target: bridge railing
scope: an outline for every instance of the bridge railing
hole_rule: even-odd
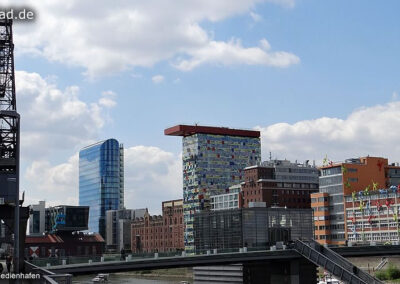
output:
[[[38,267],[42,267],[49,268],[54,266],[76,264],[93,263],[104,262],[129,261],[149,258],[178,257],[183,257],[181,256],[189,257],[197,255],[209,255],[225,253],[247,252],[269,250],[269,247],[261,246],[263,247],[236,248],[212,249],[201,251],[199,251],[195,254],[186,254],[182,252],[177,251],[173,252],[143,253],[127,254],[123,255],[117,254],[90,256],[76,256],[62,257],[40,258],[34,258],[30,260],[30,263]]]
[[[39,274],[40,276],[40,283],[47,284],[72,284],[72,275],[70,274],[57,274],[41,267],[39,267],[29,262],[25,261],[25,271],[26,273]],[[33,282],[36,283],[38,282]]]
[[[322,267],[340,279],[348,283],[361,284],[378,284],[382,283],[382,282],[365,272],[361,270],[340,255],[328,248],[321,245],[317,242],[313,240],[308,241],[304,242],[300,240],[295,240],[295,249],[302,255],[307,259],[319,266]]]

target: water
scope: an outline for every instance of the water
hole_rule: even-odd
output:
[[[182,281],[188,281],[189,283],[193,283],[193,281],[183,277],[182,278],[178,278],[146,277],[140,277],[136,274],[127,272],[125,273],[117,273],[109,274],[109,279],[108,283],[117,284],[127,283],[144,284],[178,284]],[[82,276],[77,276],[73,277],[72,284],[93,284],[92,279],[97,275],[84,275]]]

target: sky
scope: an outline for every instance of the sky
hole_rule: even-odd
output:
[[[284,0],[191,0],[106,1],[102,0],[37,1],[3,0],[1,4],[34,8],[36,21],[14,24],[17,107],[22,117],[21,150],[21,190],[26,192],[26,205],[45,199],[49,204],[78,204],[78,153],[81,148],[99,140],[115,138],[125,145],[125,207],[130,208],[149,208],[151,214],[161,213],[161,201],[182,198],[181,138],[164,136],[163,129],[178,124],[197,124],[261,130],[262,159],[268,159],[270,151],[273,158],[303,161],[314,160],[319,164],[325,156],[334,161],[366,155],[388,157],[390,162],[400,162],[400,79],[400,22],[398,1]]]

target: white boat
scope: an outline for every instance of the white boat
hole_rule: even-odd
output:
[[[101,273],[99,274],[94,278],[92,280],[93,283],[101,283],[108,282],[108,280],[109,274],[105,274]]]
[[[340,284],[344,283],[336,279],[328,279],[326,280],[321,280],[317,283],[320,284]]]

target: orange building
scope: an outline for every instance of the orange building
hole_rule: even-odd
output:
[[[368,157],[349,159],[338,163],[330,162],[320,168],[319,188],[319,192],[311,195],[311,205],[314,210],[315,239],[322,244],[342,245],[346,243],[347,237],[346,219],[344,197],[350,195],[354,192],[364,191],[368,186],[372,187],[373,185],[385,188],[399,181],[393,173],[399,171],[400,174],[400,167],[393,164],[388,165],[388,159],[379,157]]]

